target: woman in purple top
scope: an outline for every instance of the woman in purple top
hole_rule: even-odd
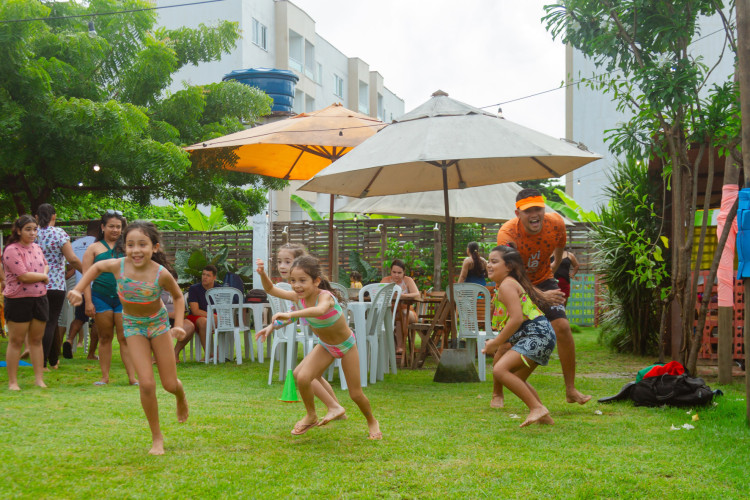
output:
[[[17,380],[17,373],[22,345],[27,338],[35,379],[35,385],[46,388],[43,378],[43,363],[42,340],[46,323],[48,319],[48,306],[46,285],[49,281],[48,274],[49,269],[42,250],[34,241],[37,235],[37,224],[31,215],[23,215],[14,221],[8,243],[2,254],[2,260],[5,274],[4,303],[4,312],[9,334],[9,342],[6,353],[9,390],[20,390]]]
[[[50,365],[53,370],[57,368],[61,346],[57,331],[58,320],[64,303],[66,291],[65,270],[66,260],[75,270],[82,271],[81,262],[73,251],[69,236],[63,229],[55,227],[56,217],[56,212],[53,206],[45,203],[38,207],[36,218],[38,226],[36,242],[41,248],[49,266],[49,281],[46,286],[49,305],[49,317],[45,330],[43,340],[44,366]]]

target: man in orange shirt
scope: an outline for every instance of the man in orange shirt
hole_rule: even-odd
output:
[[[507,245],[510,241],[514,244],[523,259],[528,276],[532,283],[543,292],[548,300],[555,305],[543,311],[553,326],[557,339],[558,352],[562,367],[566,389],[567,402],[585,404],[592,396],[582,394],[575,387],[575,345],[564,307],[564,295],[554,278],[554,273],[562,259],[562,255],[566,244],[566,231],[564,221],[557,213],[545,213],[545,204],[541,193],[534,189],[523,189],[516,196],[516,218],[504,223],[498,232],[497,241],[498,245]],[[492,407],[499,407],[503,405],[502,385],[495,380],[493,388]],[[500,349],[495,353],[494,363],[498,360],[507,349]],[[554,262],[550,264],[550,258],[554,254]]]

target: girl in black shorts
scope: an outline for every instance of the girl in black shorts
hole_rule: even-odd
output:
[[[4,312],[9,335],[9,342],[6,354],[9,390],[20,390],[17,379],[17,373],[22,345],[27,337],[31,363],[33,367],[36,386],[47,388],[43,380],[43,357],[42,340],[48,316],[48,302],[46,292],[49,268],[41,247],[34,242],[37,236],[37,223],[31,215],[23,215],[14,221],[10,238],[2,254],[2,258],[5,275],[4,302]]]

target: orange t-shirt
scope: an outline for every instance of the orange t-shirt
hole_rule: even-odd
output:
[[[553,277],[550,264],[550,258],[556,248],[566,246],[566,229],[562,217],[554,213],[545,213],[541,231],[537,234],[531,236],[526,232],[518,218],[512,219],[501,226],[497,236],[497,245],[504,245],[510,242],[514,242],[525,264],[526,271],[531,281],[535,285]]]

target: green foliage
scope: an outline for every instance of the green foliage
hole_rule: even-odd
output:
[[[220,205],[231,223],[239,223],[262,208],[265,189],[285,186],[285,182],[221,169],[231,160],[231,154],[218,158],[219,163],[203,164],[191,160],[183,146],[240,130],[270,112],[271,99],[257,89],[234,82],[215,83],[167,94],[174,73],[186,64],[217,60],[235,46],[241,35],[237,23],[223,22],[213,27],[168,29],[156,27],[157,12],[145,9],[124,15],[96,16],[96,37],[88,37],[87,14],[148,8],[153,6],[144,0],[99,0],[44,3],[33,0],[10,0],[0,3],[0,21],[28,18],[50,18],[43,21],[0,23],[0,219],[12,219],[20,213],[32,211],[41,203],[54,202],[57,208],[76,208],[70,201],[85,193],[104,200],[119,197],[146,207],[153,197]]]
[[[608,206],[602,208],[600,214],[601,223],[591,225],[595,251],[591,256],[594,267],[606,287],[604,297],[602,330],[609,345],[619,351],[629,351],[636,354],[654,354],[658,348],[659,325],[662,302],[668,291],[670,279],[666,248],[666,239],[662,234],[662,217],[656,213],[654,205],[661,197],[660,187],[649,178],[647,168],[638,162],[632,160],[619,165],[610,176],[610,183],[604,192],[611,198]]]
[[[379,269],[374,267],[367,262],[363,260],[358,252],[351,250],[349,254],[349,266],[352,271],[356,271],[360,273],[362,277],[361,281],[363,285],[380,282],[382,277]],[[345,274],[344,280],[338,280],[348,287],[350,283],[349,274]]]
[[[209,216],[206,216],[194,203],[187,201],[182,206],[176,208],[182,216],[179,220],[152,220],[155,224],[172,230],[183,231],[233,231],[247,229],[247,225],[232,225],[227,223],[227,220],[221,207],[211,206]]]
[[[557,191],[561,184],[560,179],[551,178],[549,179],[540,179],[517,181],[517,184],[524,188],[530,188],[537,189],[546,198],[547,202],[562,202]]]
[[[595,211],[588,211],[582,208],[573,198],[568,196],[561,189],[555,189],[555,192],[562,202],[549,201],[545,202],[553,209],[559,212],[572,221],[586,222],[590,223],[599,222],[599,219]]]
[[[308,215],[312,221],[321,221],[330,218],[330,214],[321,214],[307,201],[297,195],[291,195],[291,200],[298,204]],[[334,212],[334,220],[350,220],[358,218],[358,214],[347,212]]]
[[[227,273],[233,273],[237,274],[242,278],[244,282],[248,282],[252,280],[253,270],[251,266],[244,266],[239,269],[227,260],[229,250],[228,246],[224,246],[213,255],[206,248],[200,247],[195,247],[191,251],[181,250],[177,251],[175,257],[175,269],[178,274],[178,283],[182,286],[200,282],[202,273],[205,266],[210,264],[216,266],[218,270],[217,280],[222,283]]]
[[[412,242],[405,242],[401,241],[396,238],[387,237],[386,253],[384,263],[385,268],[389,270],[394,259],[401,259],[406,264],[405,274],[413,279],[420,290],[426,289],[433,286],[433,274],[434,257],[432,253],[432,248],[419,248]]]

